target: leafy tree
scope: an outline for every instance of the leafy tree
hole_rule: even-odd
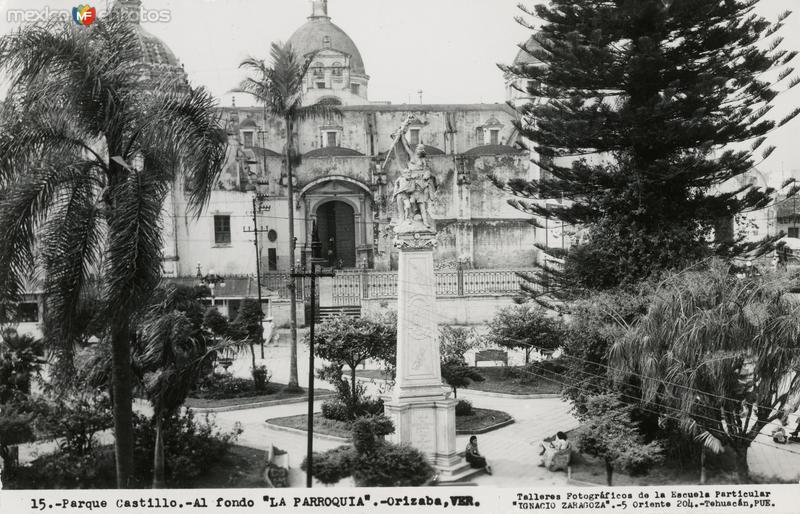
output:
[[[730,265],[714,261],[706,271],[687,271],[670,275],[660,286],[646,315],[610,349],[610,361],[621,380],[634,379],[640,384],[642,404],[645,408],[659,411],[662,416],[676,419],[688,436],[701,442],[707,449],[718,450],[725,446],[733,448],[737,458],[737,470],[742,483],[748,479],[747,450],[764,426],[800,406],[800,375],[796,373],[800,358],[799,349],[800,319],[797,315],[797,301],[790,292],[796,286],[796,279],[781,275],[739,278],[732,274]]]
[[[270,67],[262,60],[251,57],[241,61],[240,66],[253,74],[241,82],[237,92],[247,93],[264,106],[265,115],[269,114],[283,121],[285,130],[284,161],[286,168],[286,183],[289,200],[288,221],[288,240],[294,242],[294,196],[293,167],[298,158],[295,137],[295,127],[298,122],[313,117],[328,117],[338,113],[335,108],[322,102],[312,105],[302,105],[304,80],[311,63],[312,56],[301,63],[290,44],[273,43],[270,52],[272,62]],[[296,285],[294,277],[289,277],[291,335],[290,372],[288,389],[298,389],[297,356],[297,332]],[[294,271],[295,261],[295,244],[289,244],[290,271]]]
[[[251,356],[252,370],[254,377],[257,370],[255,352],[255,346],[260,344],[263,340],[263,324],[262,326],[263,312],[258,300],[249,299],[245,299],[242,303],[235,319],[229,328],[230,333],[235,337],[239,337],[245,340],[250,350]]]
[[[355,413],[359,399],[356,377],[357,366],[369,358],[387,361],[394,361],[396,349],[396,325],[388,323],[383,320],[372,320],[364,317],[354,318],[341,314],[328,319],[317,327],[315,339],[315,356],[330,361],[332,370],[325,372],[325,377],[333,380],[339,390],[340,395]],[[349,386],[341,380],[344,364],[350,368],[350,382]]]
[[[483,342],[481,337],[477,334],[474,328],[459,327],[455,326],[443,325],[439,327],[439,340],[440,356],[443,361],[454,358],[463,360],[466,353],[482,346]]]
[[[525,354],[525,363],[528,364],[531,351],[535,349],[544,350],[555,350],[562,344],[563,328],[563,322],[548,315],[543,308],[536,305],[522,304],[507,307],[499,310],[488,324],[487,342],[503,347],[524,350]]]
[[[736,214],[766,207],[776,190],[748,183],[744,175],[754,167],[754,155],[772,131],[794,119],[800,108],[775,122],[768,115],[778,94],[798,84],[790,64],[797,52],[780,49],[781,37],[770,39],[781,28],[788,11],[773,25],[753,13],[756,0],[647,0],[624,2],[599,2],[592,0],[554,0],[521,10],[537,19],[537,29],[520,16],[519,22],[535,31],[522,50],[543,64],[501,67],[527,84],[526,93],[538,99],[518,108],[521,120],[516,124],[524,137],[534,142],[542,175],[540,180],[497,182],[515,195],[510,204],[532,215],[586,227],[586,242],[568,253],[563,271],[549,268],[538,275],[541,285],[554,280],[562,287],[606,288],[637,281],[663,269],[678,269],[714,252],[737,253],[748,247],[731,244],[731,220]],[[566,201],[546,206],[541,199],[560,198]],[[765,148],[759,157],[766,159],[775,148]],[[717,243],[708,243],[713,232]]]
[[[652,291],[648,283],[639,286],[637,291],[628,291],[619,289],[600,292],[572,303],[570,307],[569,322],[566,326],[561,360],[566,368],[563,378],[564,385],[563,394],[572,404],[573,408],[579,413],[584,411],[587,399],[595,395],[608,392],[615,389],[612,375],[609,371],[609,350],[618,339],[624,337],[627,329],[646,313]]]
[[[457,397],[457,388],[467,386],[474,381],[481,382],[485,379],[476,368],[469,367],[463,358],[451,358],[446,360],[442,360],[441,365],[441,374],[444,381],[452,388],[454,397]]]
[[[663,447],[657,442],[645,443],[644,438],[637,428],[636,423],[631,420],[632,407],[618,400],[614,394],[602,394],[589,397],[586,403],[586,411],[577,414],[582,423],[577,435],[577,443],[580,451],[599,458],[605,461],[607,485],[612,486],[614,469],[629,472],[639,472],[662,460]]]
[[[76,318],[81,299],[94,276],[99,277],[102,320],[111,340],[117,485],[127,487],[133,471],[132,397],[131,362],[132,317],[141,310],[160,281],[162,248],[159,221],[165,195],[178,177],[182,176],[190,205],[197,214],[208,198],[224,161],[227,139],[219,129],[215,101],[205,90],[191,87],[181,79],[152,80],[142,73],[143,50],[133,28],[116,10],[85,28],[65,20],[24,27],[0,39],[0,67],[11,80],[0,123],[0,300],[17,302],[33,265],[42,265],[46,276],[48,341],[61,345],[66,354],[82,339]],[[38,237],[40,253],[33,252]]]

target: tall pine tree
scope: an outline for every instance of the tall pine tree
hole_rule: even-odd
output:
[[[591,288],[604,288],[634,282],[661,270],[684,266],[712,253],[741,251],[742,245],[733,244],[730,228],[735,214],[764,208],[777,191],[771,188],[762,189],[741,179],[761,159],[765,159],[775,148],[763,145],[769,133],[797,116],[800,108],[777,120],[771,110],[776,96],[798,84],[790,63],[798,52],[782,50],[778,32],[789,13],[783,13],[773,25],[755,14],[756,0],[552,0],[546,5],[519,8],[542,23],[535,29],[523,15],[517,20],[533,31],[532,39],[521,48],[544,65],[522,64],[500,67],[527,85],[527,94],[543,100],[518,107],[520,132],[534,144],[543,177],[533,181],[519,180],[500,184],[515,195],[510,204],[530,214],[586,228],[587,240],[567,253],[562,273],[544,272],[545,278]],[[546,206],[538,199],[562,198],[566,201]],[[782,184],[793,195],[797,187]]]

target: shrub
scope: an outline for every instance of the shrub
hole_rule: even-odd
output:
[[[550,359],[532,363],[528,365],[528,371],[547,377],[553,377],[553,375],[563,375],[568,369],[567,364],[563,358],[560,357],[555,359]]]
[[[252,373],[254,385],[255,390],[260,391],[264,391],[271,377],[271,375],[265,366],[261,365],[263,366],[258,366],[252,369]]]
[[[357,452],[362,453],[368,452],[375,448],[384,436],[394,432],[394,426],[392,420],[385,416],[380,415],[376,416],[361,417],[354,421],[352,427],[352,437],[354,446]]]
[[[95,488],[110,489],[115,487],[115,478],[116,474],[113,448],[107,447],[93,449],[82,455],[68,453],[61,451],[37,458],[27,466],[17,467],[12,475],[3,477],[3,486],[12,489],[76,489]]]
[[[338,482],[342,479],[352,474],[352,466],[356,455],[352,446],[344,445],[321,453],[313,452],[313,467],[312,472],[314,477],[324,484],[334,484]],[[307,459],[304,459],[300,469],[307,471]]]
[[[395,445],[390,443],[380,442],[373,451],[358,454],[353,463],[353,476],[358,487],[398,487],[419,486],[424,484],[434,475],[434,470],[428,462],[424,454],[415,448],[405,445]]]
[[[63,439],[59,446],[66,453],[72,455],[86,455],[93,449],[97,433],[113,426],[113,418],[110,399],[104,394],[96,392],[80,393],[74,396],[58,399],[55,404],[51,407],[45,423],[45,430],[54,437]]]
[[[380,399],[369,399],[360,401],[355,408],[351,408],[348,404],[338,398],[327,401],[322,404],[322,415],[327,419],[342,421],[350,421],[362,416],[373,416],[383,414],[383,401]]]
[[[164,419],[165,476],[170,488],[185,485],[199,476],[226,454],[242,430],[238,426],[231,432],[224,433],[219,429],[211,416],[206,415],[202,422],[196,421],[192,410],[188,408],[183,415],[177,414]],[[155,431],[152,420],[138,414],[134,421],[134,444],[137,451],[135,456],[136,474],[143,477],[152,477],[155,440]]]
[[[384,405],[382,399],[367,399],[361,401],[358,405],[356,411],[356,416],[374,416],[383,414],[384,410]]]
[[[327,419],[342,421],[347,421],[351,420],[351,415],[349,407],[345,403],[338,399],[323,402],[321,409],[323,417]]]
[[[455,408],[455,412],[456,416],[467,416],[473,414],[473,407],[470,401],[466,400],[459,400]]]
[[[230,398],[251,397],[257,394],[254,381],[251,379],[235,377],[227,374],[215,374],[199,379],[194,391],[189,396],[202,399],[217,399]]]

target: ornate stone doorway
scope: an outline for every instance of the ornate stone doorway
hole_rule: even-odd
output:
[[[356,266],[356,237],[355,214],[354,209],[348,204],[342,201],[333,200],[321,204],[317,210],[317,219],[319,239],[321,244],[322,253],[321,257],[328,259],[329,265],[345,268],[352,268]]]

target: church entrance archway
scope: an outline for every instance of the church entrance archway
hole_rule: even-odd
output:
[[[356,266],[356,238],[355,215],[354,209],[347,203],[334,200],[320,205],[317,210],[317,224],[322,253],[321,257],[328,259],[328,264],[332,266],[340,266],[344,268],[352,268]]]

